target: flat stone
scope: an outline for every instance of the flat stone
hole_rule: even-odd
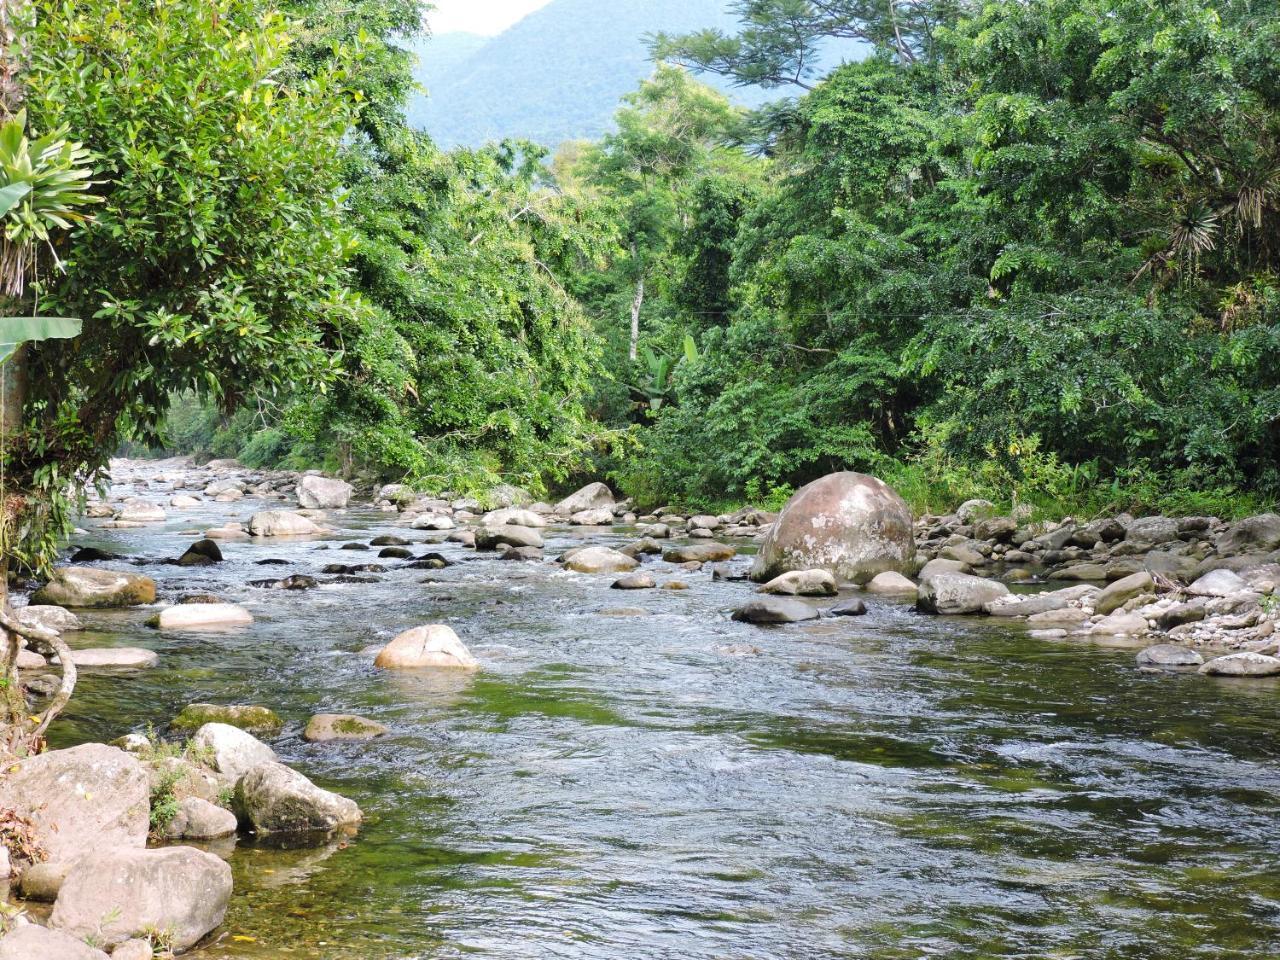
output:
[[[1204,663],[1198,670],[1202,674],[1217,676],[1246,677],[1266,677],[1280,675],[1280,658],[1273,657],[1253,652],[1241,652],[1210,660]]]
[[[110,608],[127,607],[154,603],[156,599],[156,584],[151,578],[129,573],[93,568],[68,567],[55,569],[48,584],[36,591],[30,599],[33,606],[48,605],[77,608]]]
[[[379,722],[353,715],[335,714],[318,714],[311,717],[303,733],[303,738],[310,742],[351,741],[368,740],[383,736],[389,732],[388,728]]]
[[[991,615],[1005,617],[1032,617],[1052,611],[1062,610],[1099,593],[1099,588],[1089,585],[1083,585],[1034,594],[1007,594],[986,605],[986,612]]]
[[[84,942],[63,932],[49,929],[34,923],[27,923],[14,929],[0,939],[0,960],[108,960],[108,955]]]
[[[82,669],[144,669],[156,666],[159,660],[158,654],[153,651],[141,648],[124,647],[100,648],[76,649],[71,651],[72,660],[76,667]]]
[[[727,561],[733,559],[737,552],[736,548],[730,545],[718,543],[701,543],[697,544],[669,547],[663,551],[662,558],[667,562],[680,564],[694,562],[702,563]]]
[[[1141,666],[1182,667],[1199,666],[1204,663],[1204,658],[1200,653],[1190,648],[1174,644],[1158,644],[1144,649],[1136,655],[1136,662]]]
[[[249,611],[237,605],[224,603],[191,603],[167,608],[161,611],[149,621],[149,625],[157,629],[166,630],[177,630],[248,625],[255,620]]]
[[[817,610],[802,601],[775,597],[762,597],[749,601],[732,613],[732,620],[756,624],[783,624],[803,621],[816,618],[820,615]]]

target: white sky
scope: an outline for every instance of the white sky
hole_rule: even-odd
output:
[[[433,33],[439,34],[460,31],[489,35],[496,35],[529,13],[545,5],[550,0],[432,0],[436,10],[426,16]]]

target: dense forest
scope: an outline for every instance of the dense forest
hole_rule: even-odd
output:
[[[1280,22],[1274,3],[1098,0],[987,3],[738,0],[738,31],[651,36],[654,74],[619,105],[614,131],[593,142],[508,142],[444,152],[404,120],[415,62],[401,44],[423,21],[418,0],[303,0],[278,8],[263,0],[35,0],[23,94],[31,136],[59,131],[86,149],[97,201],[90,218],[44,234],[45,267],[9,292],[43,312],[85,318],[83,335],[31,349],[26,429],[10,437],[9,477],[50,499],[57,520],[67,479],[90,480],[125,442],[243,459],[248,465],[335,466],[351,476],[478,493],[506,481],[539,493],[584,476],[606,476],[638,500],[704,506],[771,500],[837,467],[875,472],[920,506],[970,495],[1099,511],[1106,506],[1237,510],[1280,493],[1280,276]],[[786,95],[753,113],[739,109],[697,77],[707,72]],[[865,41],[872,55],[820,77],[813,52],[832,39]]]

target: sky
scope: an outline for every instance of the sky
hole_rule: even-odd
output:
[[[436,9],[426,17],[433,33],[439,34],[461,31],[490,35],[496,35],[529,13],[545,5],[550,0],[431,0]]]

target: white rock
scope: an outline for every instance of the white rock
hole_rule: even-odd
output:
[[[254,618],[249,611],[237,605],[224,603],[209,603],[205,604],[182,604],[166,608],[157,615],[153,624],[156,628],[164,630],[175,630],[246,625],[252,623]]]
[[[247,732],[228,724],[218,723],[207,723],[200,727],[190,741],[197,755],[208,758],[209,764],[218,772],[233,782],[250,770],[264,763],[276,762],[278,758],[272,749]]]
[[[451,669],[476,670],[480,665],[452,629],[444,625],[428,625],[407,630],[396,637],[379,652],[375,660],[375,666],[386,669],[446,668]]]

